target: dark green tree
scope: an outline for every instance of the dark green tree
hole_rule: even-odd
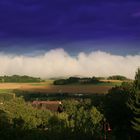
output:
[[[140,68],[138,68],[138,69],[135,76],[134,84],[135,90],[140,90]]]
[[[115,135],[117,139],[122,139],[120,140],[127,139],[127,135],[129,135],[129,122],[130,116],[129,109],[128,109],[126,104],[128,100],[129,95],[131,90],[128,90],[130,89],[123,85],[122,86],[114,87],[108,92],[110,93],[106,95],[105,103],[105,107],[104,112],[105,110],[105,115],[110,124],[114,134]]]
[[[134,85],[135,91],[132,95],[131,93],[128,101],[128,106],[131,112],[132,117],[131,120],[131,124],[132,128],[137,136],[138,133],[140,133],[140,69],[138,69],[135,76]]]
[[[132,128],[137,131],[140,132],[140,90],[139,93],[138,91],[134,97],[134,99],[132,103],[134,104],[131,104],[132,114],[133,112],[133,118],[131,122],[132,124]]]

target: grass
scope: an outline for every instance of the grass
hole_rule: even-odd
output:
[[[10,89],[0,89],[0,94],[5,93],[12,93],[14,91]]]
[[[0,102],[7,101],[11,100],[12,99],[15,97],[15,93],[14,95],[13,90],[9,89],[0,89]]]
[[[121,86],[122,82],[100,82],[102,83],[90,84],[92,83],[87,84],[89,83],[84,84],[80,83],[74,83],[70,84],[60,85],[58,86]],[[59,85],[54,85],[57,86]]]
[[[45,84],[41,83],[33,83],[28,85],[35,86],[47,86],[49,84],[43,83]]]
[[[122,83],[120,82],[106,82],[97,84],[99,86],[121,86]]]
[[[46,80],[45,82],[37,83],[31,83],[28,85],[35,86],[44,86],[53,85],[53,80]]]

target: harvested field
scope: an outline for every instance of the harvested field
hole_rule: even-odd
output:
[[[0,86],[0,90],[9,89],[11,90],[16,89],[28,91],[30,91],[44,93],[74,93],[74,94],[89,93],[89,94],[96,93],[103,94],[108,92],[108,90],[112,88],[112,86],[98,85],[52,85],[44,82],[42,83],[1,83]]]
[[[36,88],[45,87],[45,88],[50,84],[43,82],[41,83],[0,83],[0,89],[25,89]]]

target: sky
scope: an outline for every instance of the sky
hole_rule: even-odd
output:
[[[0,62],[4,69],[0,68],[0,75],[19,74],[28,74],[43,77],[63,76],[78,75],[86,76],[99,75],[106,76],[112,74],[122,74],[128,77],[133,78],[136,70],[140,63],[140,0],[19,0],[0,0]],[[111,57],[115,58],[116,64],[118,64],[118,69],[114,64],[114,62],[109,60]],[[22,71],[24,59],[28,62],[24,64],[27,67]],[[73,68],[73,72],[64,68],[66,64],[69,69]],[[54,67],[53,63],[59,64],[59,66]],[[68,60],[64,63],[62,63],[64,59]],[[124,61],[119,62],[121,57]],[[30,60],[30,65],[26,65]],[[84,68],[88,63],[87,69]],[[96,62],[100,62],[100,66]],[[44,65],[45,70],[42,70]],[[45,71],[51,71],[46,73]],[[69,59],[71,60],[69,64]],[[54,51],[56,55],[55,57]],[[81,54],[83,54],[81,58]],[[16,67],[12,65],[16,65]]]

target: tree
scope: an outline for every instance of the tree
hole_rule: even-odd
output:
[[[135,90],[140,90],[140,68],[138,68],[138,69],[135,76],[134,84]]]
[[[117,86],[112,88],[106,96],[105,101],[105,105],[104,112],[105,110],[105,115],[110,124],[112,129],[113,129],[113,133],[114,133],[117,139],[127,139],[129,134],[130,127],[130,123],[129,121],[131,117],[130,114],[130,112],[127,106],[127,103],[130,95],[133,91],[133,84],[131,83],[124,83],[120,86]]]
[[[129,80],[124,76],[118,75],[114,75],[107,78],[109,80]]]
[[[133,112],[133,118],[131,122],[132,124],[132,128],[137,131],[140,132],[140,90],[139,93],[138,91],[134,97],[134,101],[132,106],[131,107],[131,108]]]
[[[96,133],[96,136],[100,136],[100,132],[102,127],[101,124],[102,126],[101,121],[103,120],[104,116],[98,111],[96,107],[92,107],[91,111],[90,109],[90,114],[91,124],[92,128],[90,129],[92,132],[94,136]]]
[[[130,123],[131,121],[131,126],[134,131],[136,137],[140,132],[140,70],[138,67],[138,69],[135,76],[134,84],[134,88],[135,92],[131,94],[130,95],[129,99],[127,104],[131,112],[131,119]]]

